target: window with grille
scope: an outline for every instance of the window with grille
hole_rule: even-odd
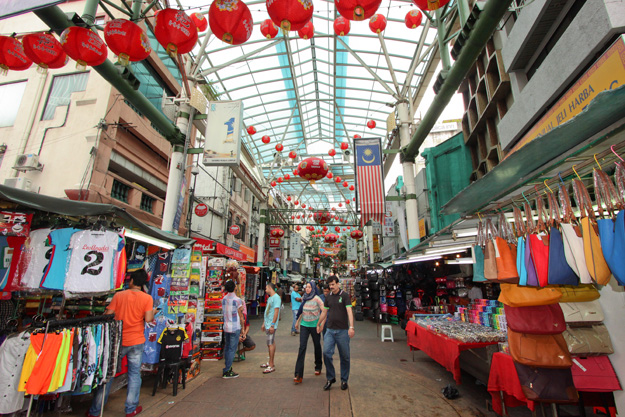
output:
[[[142,194],[141,200],[140,209],[149,213],[153,213],[153,206],[155,199],[146,194]]]
[[[128,203],[128,195],[130,190],[129,186],[115,179],[114,178],[111,193],[111,197],[126,203]]]

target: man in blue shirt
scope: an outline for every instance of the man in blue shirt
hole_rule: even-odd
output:
[[[297,314],[299,310],[302,300],[301,294],[299,292],[299,287],[297,284],[293,284],[293,289],[291,293],[291,302],[293,318],[292,326],[291,331],[291,335],[294,336],[299,333],[295,326],[297,319]]]
[[[279,295],[277,296],[275,284],[268,282],[265,290],[268,296],[266,306],[262,331],[266,333],[267,337],[267,343],[269,355],[269,361],[260,366],[264,369],[263,373],[270,373],[275,371],[275,365],[274,361],[275,351],[275,334],[278,324],[281,302]]]

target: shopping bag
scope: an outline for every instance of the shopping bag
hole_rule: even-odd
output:
[[[473,267],[473,282],[482,282],[487,281],[484,275],[484,254],[481,246],[474,244],[472,252],[474,262]]]
[[[615,219],[601,219],[597,220],[601,245],[605,260],[612,273],[620,285],[625,285],[625,210],[620,210]]]
[[[579,281],[578,277],[566,261],[562,236],[557,227],[551,227],[550,232],[549,254],[548,283],[551,285],[577,285]]]
[[[539,287],[538,277],[536,271],[531,255],[531,249],[529,235],[525,241],[525,263],[527,274],[527,286]]]

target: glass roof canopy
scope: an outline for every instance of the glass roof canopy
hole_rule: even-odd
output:
[[[292,178],[277,185],[276,190],[317,208],[335,207],[356,195],[343,186],[343,181],[354,184],[353,157],[340,151],[340,142],[348,142],[351,152],[353,136],[380,137],[384,148],[389,148],[387,120],[399,98],[406,98],[410,103],[425,87],[424,74],[434,60],[438,61],[436,29],[431,29],[425,15],[420,28],[408,29],[404,23],[405,14],[417,7],[409,0],[383,0],[377,12],[388,19],[386,30],[379,36],[371,31],[367,21],[352,22],[349,34],[341,37],[334,35],[333,22],[338,15],[333,1],[314,0],[313,22],[316,36],[308,40],[300,39],[296,31],[281,33],[274,39],[265,39],[260,31],[260,23],[269,18],[264,0],[246,2],[253,16],[254,26],[251,38],[240,46],[230,46],[211,34],[201,35],[194,53],[198,66],[195,71],[210,83],[220,100],[243,100],[245,127],[254,126],[257,131],[252,137],[245,132],[243,143],[255,159],[268,183],[287,174]],[[291,173],[301,160],[310,156],[319,156],[329,164],[334,175],[342,178],[341,184],[327,178],[312,185]],[[191,12],[208,13],[207,0],[178,0],[178,5]],[[296,151],[298,156],[295,162],[288,157],[289,151]],[[260,142],[263,135],[271,136],[271,142],[267,144]],[[377,126],[372,130],[367,127],[368,120],[374,120]],[[281,142],[285,149],[278,153],[274,147]],[[338,152],[333,158],[327,154],[332,147]]]

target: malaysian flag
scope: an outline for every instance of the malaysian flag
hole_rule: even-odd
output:
[[[384,184],[382,170],[382,153],[380,139],[354,139],[357,193],[358,193],[358,203],[361,214],[361,227],[365,225],[370,219],[380,223],[384,223],[385,211],[385,201]]]

